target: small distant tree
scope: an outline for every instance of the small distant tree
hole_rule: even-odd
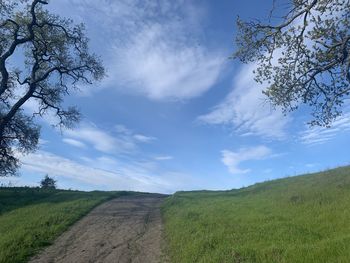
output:
[[[57,181],[47,175],[41,180],[40,185],[40,187],[44,189],[56,189],[56,183]]]

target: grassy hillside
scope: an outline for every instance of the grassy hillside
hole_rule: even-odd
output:
[[[0,263],[24,262],[42,247],[49,244],[72,224],[98,204],[110,198],[123,194],[119,192],[85,192],[73,191],[51,190],[44,190],[36,188],[0,188]]]
[[[268,263],[277,262],[349,262],[350,256],[350,167],[344,167],[324,172],[271,181],[254,185],[243,189],[220,192],[180,192],[169,198],[163,208],[166,237],[169,243],[169,253],[173,263],[200,262],[264,262]]]

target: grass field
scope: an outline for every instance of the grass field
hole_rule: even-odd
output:
[[[268,263],[277,262],[315,262],[319,263],[324,262],[345,263],[350,262],[350,166],[319,173],[277,180],[258,184],[237,190],[216,192],[179,192],[168,198],[163,208],[163,213],[165,221],[165,233],[168,244],[169,254],[173,263],[200,262],[264,262]]]
[[[0,188],[0,263],[25,262],[31,256],[44,246],[49,245],[56,237],[67,229],[72,224],[88,212],[97,205],[106,200],[127,193],[123,192],[88,192],[53,190],[44,190],[37,188]]]

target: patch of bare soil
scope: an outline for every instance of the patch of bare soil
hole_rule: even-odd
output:
[[[41,263],[59,262],[64,263],[110,262],[129,263],[148,263],[164,262],[164,256],[161,251],[162,241],[162,223],[160,210],[160,206],[165,196],[153,194],[142,194],[135,196],[127,196],[114,199],[103,204],[97,207],[74,225],[66,232],[57,239],[54,244],[46,249],[41,253],[33,258],[30,262]]]

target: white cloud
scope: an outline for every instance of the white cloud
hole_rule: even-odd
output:
[[[304,165],[306,166],[305,167],[309,168],[313,168],[319,165],[319,163],[308,163]]]
[[[154,141],[157,138],[153,137],[147,136],[140,134],[136,134],[132,136],[135,137],[133,138],[140,142],[147,143]]]
[[[132,134],[132,131],[125,126],[120,124],[116,124],[118,125],[115,125],[115,128],[116,132],[124,134]]]
[[[163,155],[165,156],[157,156],[153,158],[156,160],[161,161],[165,160],[169,160],[173,159],[173,157],[168,155]]]
[[[49,141],[41,138],[39,138],[39,143],[38,141],[39,146],[41,146],[45,145],[49,143]]]
[[[135,152],[138,148],[138,143],[149,143],[157,139],[155,137],[147,136],[142,134],[136,133],[122,125],[116,125],[114,130],[108,131],[103,130],[92,124],[83,123],[81,126],[73,130],[67,130],[65,133],[66,138],[63,139],[64,142],[72,145],[78,147],[82,148],[87,145],[90,145],[100,152],[112,154],[115,153],[131,153]]]
[[[262,93],[263,87],[254,81],[254,76],[253,71],[256,67],[256,65],[252,64],[250,65],[244,65],[234,79],[233,87],[234,87],[230,94],[209,113],[198,118],[199,121],[210,124],[219,124],[232,125],[240,135],[256,135],[268,138],[279,139],[285,138],[286,134],[286,128],[291,118],[289,116],[285,116],[280,109],[275,109],[271,108],[270,104],[266,101],[266,97]]]
[[[145,162],[139,162],[125,163],[111,157],[105,156],[93,159],[84,157],[80,163],[64,157],[44,151],[39,151],[33,154],[19,156],[22,163],[22,170],[29,172],[48,174],[57,178],[58,182],[62,178],[71,180],[89,185],[92,189],[111,190],[125,190],[142,191],[170,193],[178,189],[187,188],[189,187],[183,184],[184,180],[188,176],[180,173],[163,171],[159,170],[156,165]],[[179,181],[179,177],[183,179]]]
[[[181,33],[181,29],[174,29],[165,25],[155,24],[150,27],[144,28],[138,33],[126,49],[122,49],[115,47],[116,60],[119,64],[113,65],[115,72],[112,74],[116,76],[122,81],[123,86],[127,86],[130,90],[156,100],[173,99],[186,99],[198,96],[202,94],[214,85],[219,75],[223,61],[222,56],[211,52],[203,48],[196,46],[188,45],[187,40],[182,40],[183,36],[175,35]]]
[[[121,153],[130,152],[135,151],[136,147],[135,143],[128,138],[124,137],[120,137],[114,136],[94,126],[90,125],[83,124],[81,127],[73,130],[67,130],[65,134],[71,138],[75,140],[83,141],[88,144],[92,145],[96,150],[107,153]]]
[[[242,174],[247,173],[251,170],[249,169],[243,169],[239,168],[239,165],[243,162],[251,160],[258,160],[263,159],[274,156],[271,149],[265,146],[256,146],[258,147],[244,148],[239,149],[239,151],[235,152],[228,150],[224,150],[221,152],[222,154],[221,162],[228,167],[230,173],[235,174]]]
[[[74,139],[68,138],[63,138],[62,141],[73,146],[80,148],[86,148],[86,145],[82,142]]]
[[[96,42],[96,49],[100,49],[108,71],[108,76],[101,85],[105,88],[114,88],[118,91],[144,95],[151,99],[158,100],[169,100],[187,99],[199,96],[212,87],[217,80],[220,72],[227,57],[222,50],[206,47],[207,40],[203,31],[203,26],[205,22],[204,5],[194,7],[191,3],[180,0],[171,1],[133,0],[110,1],[106,0],[98,1],[88,0],[86,1],[60,1],[53,7],[58,11],[67,9],[67,5],[73,5],[70,9],[77,10],[90,28],[91,38]],[[78,21],[76,12],[71,14]]]
[[[329,128],[317,126],[312,127],[306,126],[306,129],[300,133],[300,141],[304,144],[312,146],[313,145],[317,145],[322,144],[331,140],[335,138],[337,134],[338,134],[345,131],[350,131],[350,113],[345,113],[333,122],[331,127]]]

